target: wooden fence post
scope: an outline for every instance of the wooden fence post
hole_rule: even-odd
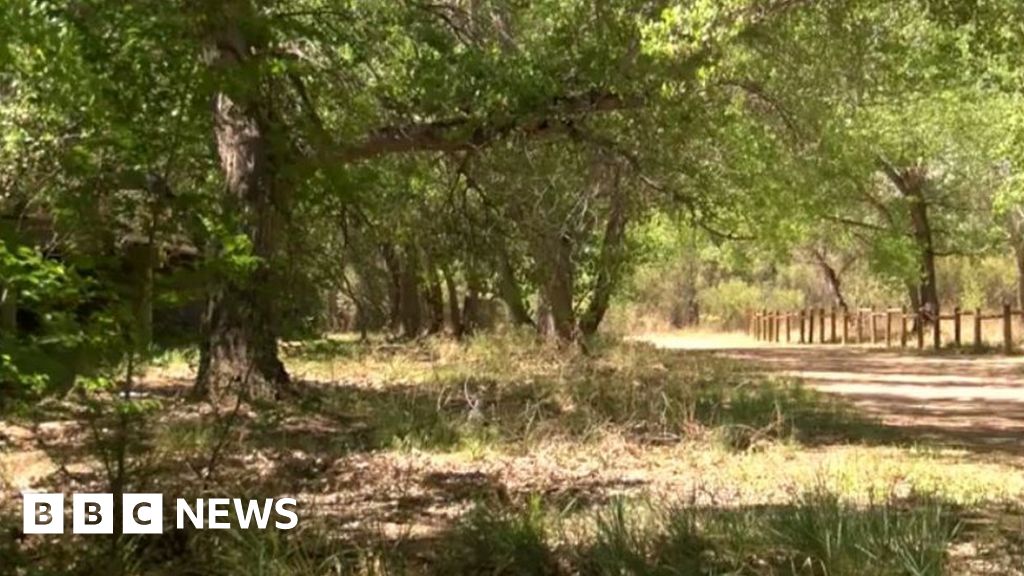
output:
[[[858,344],[862,344],[864,340],[863,335],[863,313],[862,309],[858,308],[856,312],[856,340]]]
[[[826,343],[826,328],[825,324],[826,314],[825,308],[821,307],[823,308],[819,308],[819,343],[824,344]]]
[[[774,340],[777,344],[781,339],[780,333],[782,326],[782,319],[780,311],[776,311],[775,318],[775,323]]]
[[[960,348],[962,344],[961,337],[961,310],[959,306],[954,307],[954,343],[955,347]]]
[[[1003,309],[1003,321],[1004,351],[1007,355],[1011,353],[1013,349],[1012,330],[1012,317],[1010,304],[1004,304]]]
[[[800,309],[798,313],[799,327],[799,343],[802,344],[806,343],[805,332],[805,309]]]
[[[907,313],[907,307],[902,305],[900,315],[900,340],[902,348],[906,348],[907,344],[907,320],[908,322]]]
[[[815,328],[814,317],[814,309],[809,307],[808,312],[808,343],[813,345],[814,341],[814,332]]]
[[[885,327],[886,334],[885,339],[887,349],[892,346],[893,311],[889,307],[885,311],[886,318]]]
[[[848,313],[848,307],[844,305],[842,308],[842,345],[846,345],[848,341],[848,326],[849,322]]]
[[[837,317],[836,311],[836,307],[833,305],[830,310],[830,343],[836,343],[837,339],[836,325]]]
[[[933,328],[933,348],[937,351],[941,349],[941,312],[939,308],[936,307]]]
[[[791,342],[791,313],[787,312],[785,315],[786,342],[789,343]]]
[[[982,315],[981,308],[976,308],[974,312],[974,331],[973,344],[976,352],[980,352],[983,346],[982,335]]]
[[[918,308],[916,315],[916,327],[917,345],[919,350],[924,348],[924,321],[925,317],[923,308]]]

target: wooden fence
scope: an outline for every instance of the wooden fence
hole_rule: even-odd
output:
[[[938,349],[947,343],[960,348],[964,344],[963,331],[965,321],[972,326],[972,338],[968,341],[976,350],[984,347],[983,322],[1000,321],[1002,328],[1002,348],[1007,354],[1014,351],[1013,321],[1016,316],[1024,322],[1024,310],[1014,310],[1008,303],[1001,312],[987,313],[979,309],[965,311],[956,306],[951,314],[939,314],[937,318],[925,310],[909,311],[906,307],[878,310],[874,308],[809,308],[791,312],[763,310],[749,314],[749,332],[755,339],[766,342],[812,344],[865,344],[907,347],[908,341],[919,349],[925,348],[927,339],[933,348]],[[952,321],[952,338],[943,338],[942,321]]]

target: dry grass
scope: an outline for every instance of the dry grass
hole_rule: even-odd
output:
[[[774,569],[747,573],[788,574],[777,561],[818,554],[768,537],[772,511],[806,510],[806,493],[828,494],[844,516],[881,503],[924,515],[934,501],[971,527],[973,517],[1003,518],[1024,500],[1024,480],[1014,463],[924,444],[903,436],[834,399],[805,389],[792,379],[766,378],[746,365],[701,353],[660,350],[641,344],[598,343],[590,356],[536,343],[530,335],[512,333],[459,344],[441,340],[402,344],[335,338],[286,346],[289,369],[304,382],[302,397],[277,406],[192,405],[169,393],[188,370],[187,356],[168,357],[150,373],[148,392],[162,399],[160,410],[146,416],[131,488],[183,495],[205,493],[297,496],[302,504],[312,548],[287,537],[241,535],[234,539],[196,535],[177,564],[161,560],[174,545],[164,539],[145,541],[144,568],[198,562],[212,572],[251,571],[252,549],[278,557],[262,574],[427,572],[460,563],[459,557],[437,557],[438,546],[422,546],[439,538],[454,542],[466,535],[464,514],[483,504],[512,529],[506,541],[471,539],[472,553],[506,552],[539,571],[601,573],[595,528],[622,500],[657,503],[656,508],[678,515],[692,509],[706,526],[735,513],[750,520],[732,535],[717,528],[697,534],[716,542],[715,550],[750,545],[724,565],[752,567],[751,557]],[[40,441],[32,436],[53,427],[30,427],[3,457],[19,488],[103,487],[88,429],[73,422]],[[1001,520],[945,537],[946,523],[936,529],[942,547],[975,546],[956,566],[980,566],[981,551],[1010,537]],[[645,532],[640,573],[660,573],[657,545],[666,529],[664,523]],[[536,518],[572,512],[551,531],[532,535]],[[48,475],[22,473],[24,459],[43,462],[38,450],[44,444]],[[573,526],[585,525],[589,538],[572,542]],[[330,558],[345,570],[322,570]],[[529,573],[507,565],[496,573]],[[8,490],[8,506],[17,500]]]

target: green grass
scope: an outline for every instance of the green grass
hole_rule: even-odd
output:
[[[806,495],[790,505],[772,507],[725,509],[670,507],[619,500],[599,511],[585,512],[583,520],[541,511],[535,502],[516,514],[485,509],[472,510],[446,538],[444,562],[437,565],[437,574],[497,574],[540,575],[560,573],[602,576],[660,576],[730,574],[859,576],[865,574],[884,576],[935,576],[947,574],[947,550],[960,531],[953,509],[936,500],[911,503],[891,502],[855,506],[830,493],[817,492]],[[566,526],[574,526],[575,536],[566,532]]]
[[[453,574],[532,575],[552,575],[560,573],[557,554],[550,544],[549,524],[550,520],[539,499],[533,497],[522,510],[512,511],[486,506],[479,506],[469,511],[443,540],[441,550],[430,570],[437,575]]]
[[[586,356],[536,344],[515,333],[503,336],[475,339],[463,348],[432,340],[413,344],[402,355],[392,346],[365,345],[361,353],[350,349],[358,343],[328,341],[308,345],[302,349],[320,350],[343,346],[343,359],[302,354],[296,369],[310,375],[315,383],[298,406],[283,406],[284,417],[318,416],[332,419],[342,428],[346,443],[354,449],[404,448],[408,449],[453,450],[488,444],[525,447],[552,436],[583,440],[608,431],[622,432],[643,442],[709,439],[736,450],[746,450],[774,440],[813,443],[863,439],[883,434],[881,427],[834,399],[801,387],[797,381],[764,377],[736,363],[715,357],[658,350],[646,344],[600,344]]]
[[[115,555],[93,541],[28,539],[29,545],[0,543],[0,552],[27,574],[63,573],[190,574],[454,574],[494,574],[839,576],[866,574],[919,576],[962,573],[949,553],[951,543],[1007,542],[1021,534],[966,533],[961,518],[1019,502],[1024,486],[1016,468],[924,446],[915,448],[842,402],[802,387],[798,381],[762,376],[743,365],[712,356],[660,350],[645,345],[599,342],[585,355],[540,344],[515,332],[458,345],[436,339],[400,345],[332,340],[288,347],[289,368],[306,376],[299,396],[277,405],[245,406],[234,419],[232,408],[167,399],[156,413],[146,413],[131,455],[134,485],[147,486],[158,477],[161,489],[186,496],[196,490],[197,474],[215,459],[219,468],[202,490],[237,493],[304,494],[314,501],[336,495],[359,509],[309,510],[297,532],[202,532],[133,540]],[[69,436],[67,449],[88,459],[90,450]],[[81,413],[70,397],[60,403],[65,418]],[[377,522],[393,525],[387,535],[375,533]],[[392,495],[376,500],[378,490]]]

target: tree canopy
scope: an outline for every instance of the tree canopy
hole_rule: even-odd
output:
[[[573,343],[591,337],[655,253],[703,260],[710,288],[725,280],[743,259],[746,277],[778,278],[772,264],[800,253],[821,270],[841,304],[843,267],[862,261],[880,285],[905,295],[914,306],[940,307],[936,260],[1015,253],[1024,273],[1022,198],[1021,15],[1013,0],[881,0],[501,1],[497,0],[105,1],[7,0],[0,9],[0,239],[0,337],[5,341],[0,380],[62,386],[105,361],[83,352],[90,346],[144,356],[156,346],[185,342],[200,346],[199,394],[237,387],[257,396],[287,393],[290,379],[276,352],[280,340],[336,327],[412,337],[446,330],[460,337],[507,321]],[[688,248],[658,253],[651,239],[666,234]],[[57,350],[61,369],[42,367],[31,358]],[[702,273],[676,268],[695,287]]]

